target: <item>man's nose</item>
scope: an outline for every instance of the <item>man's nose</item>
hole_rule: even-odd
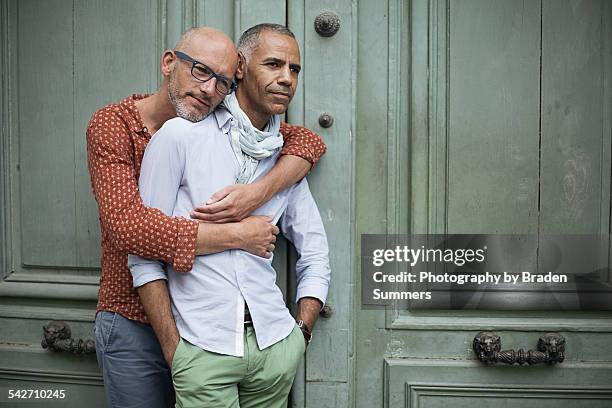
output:
[[[282,85],[291,87],[293,83],[293,78],[291,74],[291,69],[287,66],[285,66],[285,67],[281,69],[279,74],[278,83]]]
[[[200,91],[205,94],[211,96],[213,96],[216,91],[216,83],[217,79],[213,77],[214,78],[211,78],[205,82],[200,83]]]

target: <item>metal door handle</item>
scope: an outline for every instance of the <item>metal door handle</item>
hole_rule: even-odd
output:
[[[334,122],[334,118],[333,117],[330,113],[324,112],[319,117],[318,121],[320,126],[324,128],[328,128],[332,126]]]
[[[71,331],[70,327],[66,322],[60,321],[52,321],[43,326],[43,339],[41,343],[41,346],[46,349],[57,352],[63,351],[76,354],[91,354],[95,353],[95,344],[94,340],[88,339],[73,339],[71,336]]]
[[[552,364],[564,362],[565,339],[560,333],[546,333],[539,338],[537,346],[537,350],[531,350],[525,351],[522,349],[515,351],[514,349],[501,351],[501,340],[500,336],[493,332],[481,332],[473,339],[473,349],[480,361],[488,364],[497,363],[513,364],[516,363],[520,365],[527,364],[532,365],[542,363]]]
[[[315,18],[314,25],[315,30],[321,37],[330,37],[336,34],[340,28],[340,18],[335,12],[331,11],[323,11]]]

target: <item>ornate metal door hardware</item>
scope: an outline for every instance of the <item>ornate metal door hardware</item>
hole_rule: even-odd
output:
[[[481,332],[473,339],[473,349],[478,359],[482,362],[490,364],[497,363],[513,364],[516,363],[520,365],[527,364],[532,365],[542,363],[553,364],[562,363],[564,359],[565,343],[565,339],[560,333],[546,333],[539,338],[537,346],[537,350],[526,350],[520,349],[516,352],[514,349],[501,351],[501,340],[500,336],[493,332]]]
[[[71,331],[70,327],[66,322],[60,321],[52,321],[43,326],[44,333],[41,345],[43,348],[58,352],[63,351],[76,354],[90,354],[95,353],[95,344],[94,340],[88,339],[73,339],[71,336]]]
[[[320,126],[324,128],[328,128],[332,126],[334,121],[334,119],[332,115],[326,112],[323,112],[319,117],[318,121]]]
[[[340,28],[340,18],[335,12],[331,11],[322,11],[315,19],[314,23],[314,27],[316,31],[320,36],[325,37],[330,37],[336,34]]]

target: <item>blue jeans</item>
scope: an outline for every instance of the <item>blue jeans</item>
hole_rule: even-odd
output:
[[[171,377],[170,370],[163,356],[162,350],[151,326],[127,319],[117,313],[102,311],[97,313],[95,321],[96,352],[98,361],[103,377],[108,406],[114,408],[164,408],[173,407],[175,400]]]

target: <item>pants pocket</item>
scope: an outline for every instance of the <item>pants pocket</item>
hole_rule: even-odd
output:
[[[116,324],[117,314],[115,313],[102,311],[97,313],[95,321],[95,333],[97,348],[104,352],[108,351],[112,343],[114,333]]]
[[[301,330],[297,324],[296,325],[293,334],[298,338],[299,344],[300,355],[304,354],[306,350],[306,344],[304,336]]]
[[[172,375],[175,371],[177,366],[178,361],[180,358],[180,354],[182,350],[184,341],[181,336],[177,345],[175,352],[173,356],[170,368]]]

